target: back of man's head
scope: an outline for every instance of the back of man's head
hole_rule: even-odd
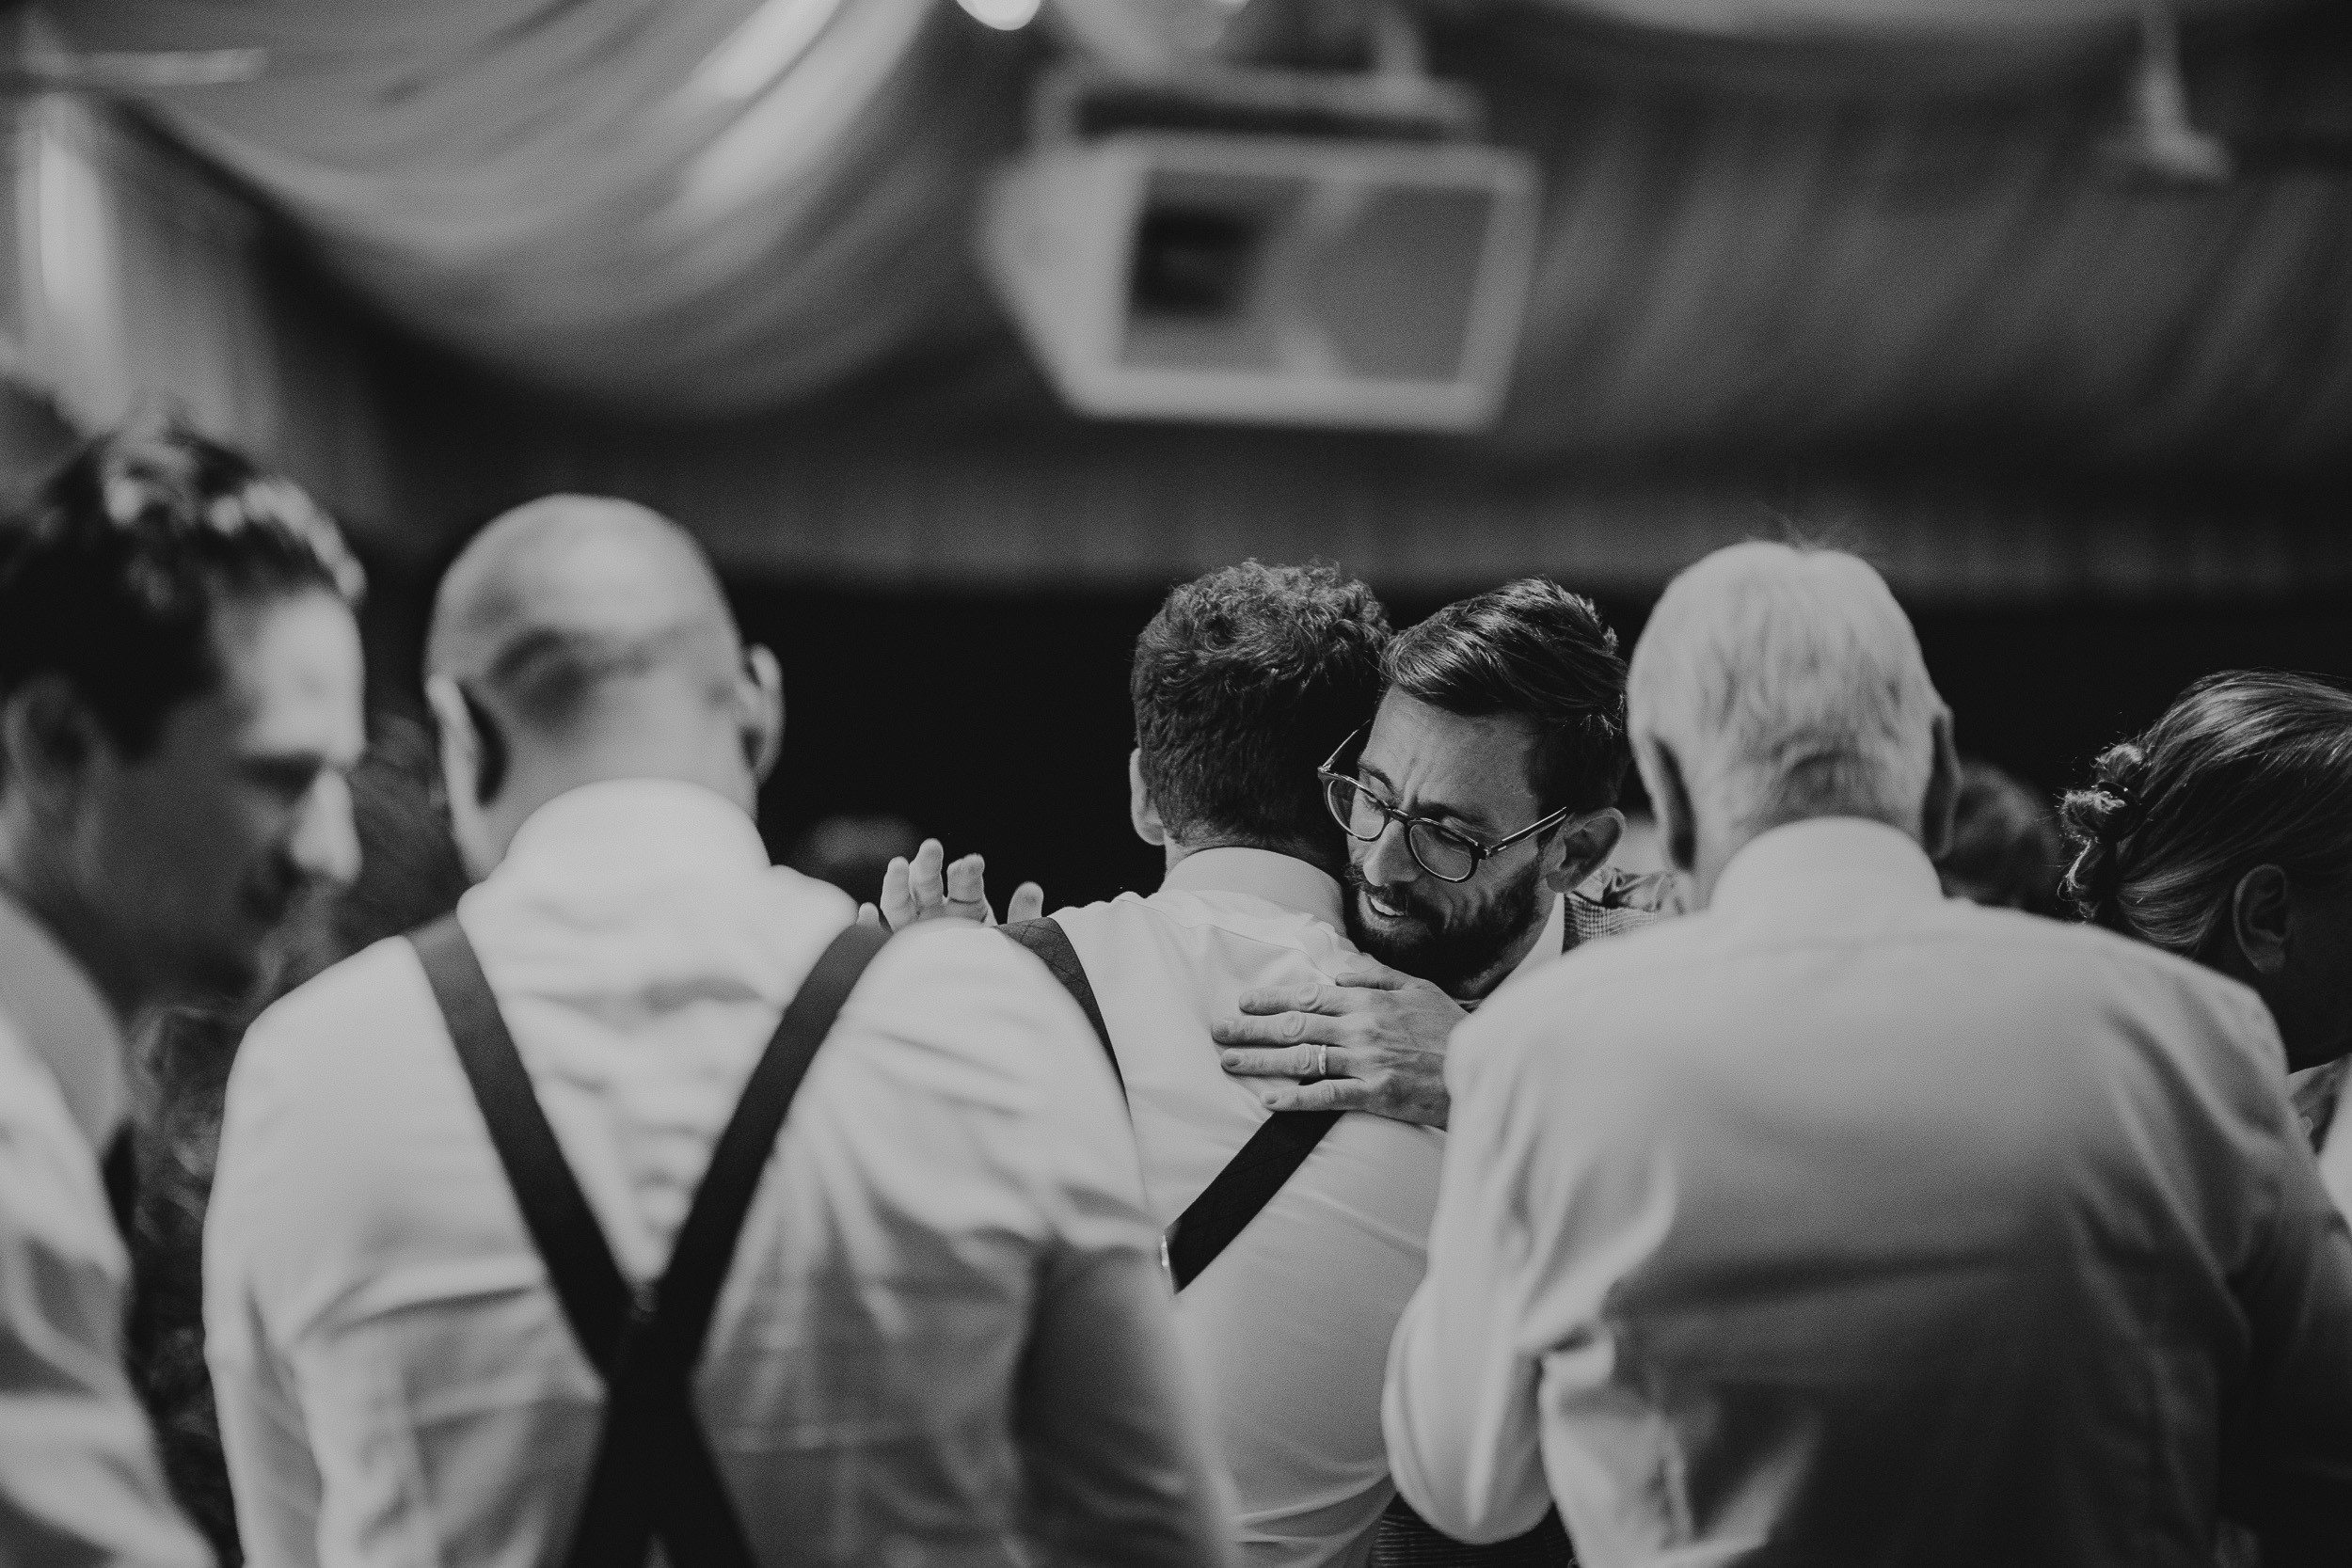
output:
[[[1275,849],[1335,865],[1341,858],[1338,830],[1323,803],[1314,768],[1371,716],[1381,691],[1381,652],[1391,634],[1384,610],[1369,589],[1327,565],[1277,566],[1251,561],[1206,574],[1173,590],[1138,639],[1130,680],[1140,772],[1170,840],[1187,848],[1230,844]]]
[[[1629,673],[1630,719],[1646,774],[1668,756],[1704,832],[1744,839],[1779,823],[1842,815],[1883,821],[1917,836],[1946,710],[1929,676],[1914,629],[1881,577],[1863,561],[1847,554],[1754,541],[1719,550],[1678,575],[1661,598],[1634,653]]]
[[[1385,657],[1389,686],[1404,695],[1465,719],[1506,714],[1525,721],[1536,737],[1529,755],[1529,784],[1545,811],[1597,812],[1615,805],[1631,761],[1625,722],[1626,666],[1615,637],[1591,602],[1545,577],[1530,577],[1449,605],[1396,638]]]
[[[126,757],[145,755],[173,706],[213,689],[222,676],[210,631],[222,601],[323,592],[356,605],[365,578],[332,522],[301,490],[226,447],[176,426],[120,431],[93,440],[44,483],[23,513],[0,526],[0,695],[42,673],[64,677]]]
[[[454,738],[464,776],[450,775],[461,840],[477,873],[498,858],[521,816],[569,787],[615,777],[670,778],[703,784],[750,808],[758,775],[771,759],[780,709],[772,659],[756,651],[749,667],[718,579],[698,546],[678,526],[637,504],[610,499],[559,494],[520,506],[489,523],[453,562],[437,593],[427,644],[427,684],[448,749]]]

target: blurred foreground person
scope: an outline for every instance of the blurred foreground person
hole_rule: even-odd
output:
[[[2312,677],[2277,673],[2226,673],[2194,683],[2149,730],[2101,753],[2090,783],[2064,800],[2065,823],[2078,852],[2067,878],[2066,892],[2086,919],[2219,970],[2255,989],[2267,1006],[2285,1048],[2285,1069],[2301,1074],[2295,1090],[2332,1194],[2352,1210],[2352,1129],[2337,1124],[2344,1059],[2352,1050],[2352,691]]]
[[[1520,1529],[1555,1497],[1589,1568],[1736,1563],[1949,1568],[2211,1563],[2224,1508],[2257,1528],[2268,1568],[2352,1561],[2352,1239],[2330,1209],[2276,1080],[2279,1040],[2257,996],[2212,972],[2110,933],[1942,898],[1930,857],[1946,840],[1957,774],[1949,724],[1906,619],[1876,575],[1851,557],[1755,543],[1718,552],[1677,578],[1654,612],[1629,673],[1633,742],[1674,862],[1691,872],[1702,912],[1574,954],[1501,997],[1458,1032],[1447,1068],[1456,1101],[1426,1281],[1399,1326],[1384,1410],[1398,1485],[1436,1526],[1472,1537]]]
[[[177,1497],[225,1565],[242,1561],[211,1381],[203,1363],[200,1241],[215,1164],[226,1081],[243,1033],[261,1007],[360,949],[446,913],[468,884],[437,796],[437,767],[429,734],[414,721],[385,717],[347,783],[360,859],[358,879],[305,899],[267,946],[262,979],[252,993],[231,1004],[168,1007],[135,1043],[135,1139],[138,1152],[137,1206],[129,1239],[133,1281],[126,1355],[142,1400],[154,1417],[166,1474]]]
[[[153,1436],[121,1363],[128,1261],[122,1234],[135,1171],[127,1139],[128,1035],[167,1005],[234,994],[252,981],[265,939],[310,887],[348,879],[358,861],[343,775],[361,750],[361,653],[353,610],[361,576],[332,526],[300,491],[210,441],[170,429],[103,437],[70,461],[23,515],[0,527],[0,1563],[199,1564],[209,1553],[168,1498]]]
[[[839,892],[769,864],[749,814],[781,741],[780,673],[765,650],[744,650],[707,562],[675,527],[628,503],[563,496],[507,514],[468,546],[440,588],[428,643],[428,681],[459,847],[479,878],[452,920],[363,952],[270,1009],[250,1031],[232,1077],[206,1248],[207,1338],[248,1560],[256,1563],[642,1563],[656,1541],[672,1565],[1221,1561],[1217,1484],[1185,1389],[1115,1085],[1079,1011],[1030,960],[990,933],[941,926],[881,945]]]
[[[2016,909],[2043,916],[2058,912],[2058,884],[2064,869],[2063,844],[2051,810],[2026,784],[1992,764],[1974,759],[1962,760],[1950,845],[1936,865],[1947,895],[1991,907]]]

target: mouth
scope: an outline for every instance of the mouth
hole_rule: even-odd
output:
[[[1387,920],[1397,921],[1411,918],[1409,910],[1391,905],[1376,891],[1367,888],[1360,891],[1364,905],[1375,913]]]

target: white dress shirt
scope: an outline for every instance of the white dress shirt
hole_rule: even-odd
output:
[[[896,938],[858,985],[800,1091],[743,1232],[695,1380],[697,1409],[751,1542],[763,1561],[941,1568],[1063,1560],[1190,1563],[1217,1558],[1220,1500],[1190,1407],[1118,1092],[1084,1018],[1035,961],[992,933],[956,921]],[[536,1565],[553,1560],[579,1512],[603,1395],[549,1289],[411,946],[379,944],[294,992],[253,1026],[234,1069],[207,1240],[208,1346],[246,1544],[255,1566]],[[854,908],[837,890],[770,865],[753,824],[722,798],[685,784],[636,780],[578,788],[539,810],[459,911],[557,1137],[627,1275],[659,1275],[724,1121],[787,1001]]]
[[[1452,1128],[1427,1279],[1397,1332],[1384,1410],[1402,1491],[1441,1530],[1483,1540],[1526,1528],[1556,1497],[1587,1568],[1765,1564],[2090,1568],[2210,1564],[2222,1489],[2280,1523],[2265,1565],[2352,1562],[2352,1248],[2281,1089],[2283,1051],[2258,998],[2217,974],[2106,932],[1943,899],[1926,856],[1890,828],[1835,818],[1769,832],[1733,860],[1707,911],[1568,955],[1457,1030],[1448,1061]]]
[[[1379,1397],[1386,1347],[1399,1314],[1421,1277],[1444,1134],[1434,1130],[1354,1113],[1342,1117],[1268,1205],[1178,1297],[1178,1325],[1208,1396],[1239,1499],[1236,1538],[1250,1564],[1359,1564],[1369,1560],[1374,1527],[1393,1494],[1380,1432]],[[1341,931],[1340,885],[1306,862],[1263,850],[1224,847],[1198,851],[1176,863],[1159,891],[1057,912],[1087,973],[1118,1055],[1143,1163],[1147,1206],[1160,1227],[1174,1221],[1270,1115],[1257,1097],[1277,1081],[1240,1079],[1224,1072],[1210,1026],[1252,988],[1324,982],[1367,965]]]
[[[212,1555],[169,1497],[148,1416],[133,1392],[122,1360],[129,1260],[106,1196],[99,1155],[123,1119],[125,1046],[116,1020],[81,970],[46,931],[8,899],[0,898],[0,1564],[199,1568]]]
[[[2340,1209],[2352,1214],[2352,1106],[2341,1102],[2348,1085],[2352,1085],[2352,1077],[2346,1077],[2338,1087],[2339,1101],[2318,1156],[2323,1183]]]

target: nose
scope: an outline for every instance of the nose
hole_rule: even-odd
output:
[[[1362,861],[1361,875],[1373,886],[1392,886],[1419,880],[1422,870],[1412,857],[1406,843],[1405,826],[1391,819],[1386,823],[1380,837],[1372,844]]]
[[[330,769],[321,772],[306,800],[290,845],[290,856],[296,868],[309,880],[335,887],[346,886],[355,879],[360,868],[361,853],[357,833],[349,784],[343,774]]]

